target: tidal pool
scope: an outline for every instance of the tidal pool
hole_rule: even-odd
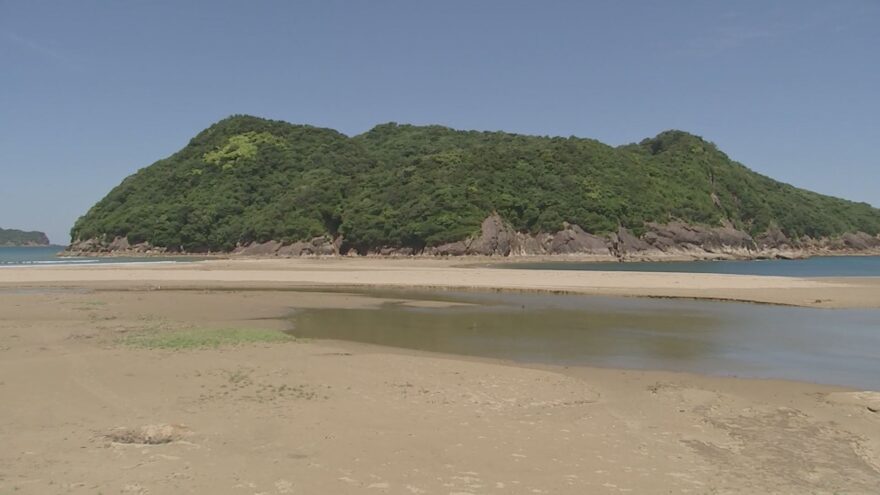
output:
[[[790,379],[880,390],[880,310],[833,310],[772,306],[740,303],[560,295],[456,292],[411,292],[380,295],[419,300],[441,300],[471,304],[440,308],[415,307],[399,303],[388,303],[373,309],[299,309],[293,316],[292,334],[298,337],[350,341],[434,352],[493,358],[522,362],[574,366],[579,365],[679,371],[728,376]]]

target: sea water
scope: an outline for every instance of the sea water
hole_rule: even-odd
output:
[[[144,257],[64,257],[57,256],[64,250],[64,246],[53,245],[51,246],[27,247],[0,247],[0,267],[28,266],[65,265],[100,264],[113,263],[131,263],[184,262],[195,261],[202,258],[186,257],[182,256]]]
[[[663,262],[569,262],[565,261],[510,263],[493,266],[517,269],[611,271],[668,272],[733,274],[752,275],[806,277],[880,277],[880,256],[831,256],[792,260],[693,261],[675,262],[671,261]]]

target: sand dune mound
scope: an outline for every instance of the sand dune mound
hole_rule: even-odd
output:
[[[104,436],[114,443],[149,445],[165,444],[180,440],[189,435],[190,431],[185,425],[169,424],[158,424],[156,425],[147,425],[137,428],[120,427],[114,429]]]

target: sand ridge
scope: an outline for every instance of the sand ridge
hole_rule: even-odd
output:
[[[457,266],[455,260],[432,259],[330,258],[250,259],[214,260],[175,264],[118,264],[81,266],[17,267],[0,270],[0,286],[34,286],[61,285],[127,287],[278,288],[314,287],[318,286],[542,291],[621,296],[668,297],[745,301],[800,306],[835,308],[880,308],[880,278],[824,279],[694,273],[660,273],[534,270]]]

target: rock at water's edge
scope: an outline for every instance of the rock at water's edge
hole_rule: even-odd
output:
[[[794,258],[826,254],[857,253],[880,253],[880,238],[861,232],[849,233],[837,238],[812,239],[807,236],[796,241],[789,238],[776,227],[754,237],[727,224],[716,227],[692,225],[674,221],[663,224],[649,222],[643,235],[638,236],[622,226],[616,232],[603,236],[592,234],[577,225],[565,223],[563,229],[553,234],[517,232],[496,213],[492,213],[482,222],[479,234],[463,240],[425,248],[422,252],[409,247],[383,247],[363,254],[385,256],[465,256],[469,255],[492,256],[581,255],[615,258],[621,260],[641,260],[681,258],[715,259]],[[309,240],[287,243],[272,241],[237,246],[230,254],[250,256],[315,256],[358,255],[357,251],[344,252],[342,236],[332,237],[324,235]],[[67,254],[165,254],[174,251],[144,243],[132,244],[123,236],[107,241],[92,239],[74,242],[67,250]]]

